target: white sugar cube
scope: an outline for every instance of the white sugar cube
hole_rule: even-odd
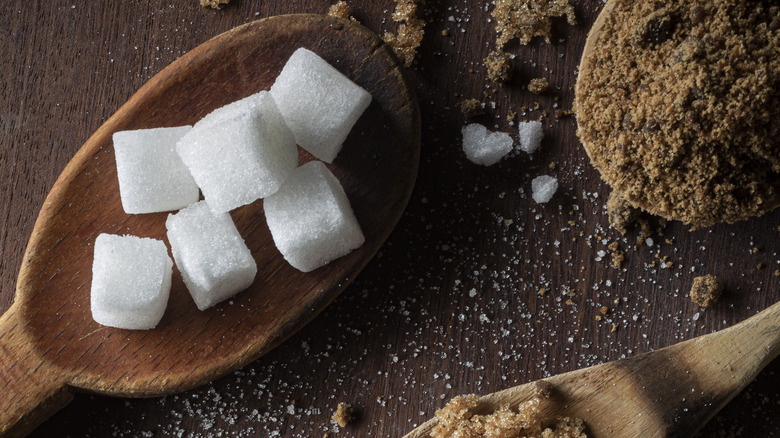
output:
[[[463,150],[469,160],[477,164],[488,166],[496,163],[513,149],[513,142],[511,138],[508,134],[500,132],[491,132],[484,126],[477,123],[465,125],[462,129],[463,142],[462,143]]]
[[[532,198],[538,203],[547,203],[553,196],[558,188],[558,182],[556,178],[547,175],[543,175],[532,180]]]
[[[199,196],[199,190],[190,173],[175,150],[175,143],[190,130],[190,125],[181,127],[146,129],[117,132],[113,134],[113,139],[121,201],[124,211],[129,214],[138,214],[177,210],[197,201]]]
[[[249,250],[228,213],[214,213],[204,200],[168,216],[166,223],[167,235],[176,264],[193,299],[200,310],[204,310],[234,295],[250,286],[257,272],[257,266]]]
[[[542,127],[542,123],[538,121],[531,121],[527,122],[518,122],[519,144],[520,149],[529,154],[533,153],[540,147],[544,134]]]
[[[276,191],[292,169],[297,166],[298,154],[294,139],[269,93],[263,91],[214,111],[195,124],[190,132],[183,136],[176,145],[176,149],[200,188],[208,205],[216,212],[226,212],[264,197]]]
[[[289,59],[270,90],[282,114],[293,133],[298,144],[318,159],[329,163],[333,161],[353,126],[371,101],[371,95],[353,82],[313,52],[302,48],[295,51]]]
[[[312,161],[294,170],[288,179],[278,192],[264,199],[264,207],[269,228],[276,245],[284,257],[292,266],[301,271],[308,272],[350,252],[363,244],[365,239],[345,193],[340,183],[321,161]]]
[[[97,323],[107,326],[126,329],[153,329],[160,321],[167,305],[171,284],[172,268],[173,264],[163,242],[155,239],[105,234],[100,234],[95,241],[90,303],[92,316]]]

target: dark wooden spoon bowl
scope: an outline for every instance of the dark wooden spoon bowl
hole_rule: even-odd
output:
[[[150,80],[87,141],[62,172],[43,205],[26,250],[12,307],[0,318],[0,392],[0,435],[24,435],[71,399],[74,389],[121,396],[158,396],[196,387],[249,363],[278,345],[322,311],[355,277],[379,249],[400,218],[411,194],[419,162],[420,136],[419,110],[414,94],[393,54],[375,34],[354,22],[320,15],[287,15],[252,22],[220,35],[189,52]],[[251,288],[204,312],[197,310],[176,270],[169,303],[161,323],[154,330],[134,331],[104,327],[92,321],[89,300],[94,240],[101,233],[129,234],[165,239],[165,214],[125,215],[120,203],[111,136],[115,131],[191,124],[215,108],[261,90],[268,89],[292,52],[301,46],[313,50],[373,95],[373,102],[354,127],[340,155],[330,167],[344,187],[367,239],[363,247],[311,273],[301,273],[287,264],[276,249],[266,225],[260,200],[231,213],[257,262],[259,272]],[[301,150],[300,163],[313,159]]]

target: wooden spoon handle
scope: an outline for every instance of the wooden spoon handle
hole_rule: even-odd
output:
[[[25,323],[17,306],[13,305],[0,319],[0,395],[0,437],[21,437],[28,434],[43,421],[70,402],[73,397],[72,390],[68,387],[62,374],[41,359],[33,350],[24,330]]]
[[[691,342],[682,344],[683,350],[682,356],[686,365],[701,376],[701,382],[712,388],[720,388],[726,402],[743,389],[763,368],[780,354],[780,303],[776,303],[758,314],[736,325],[718,332],[692,340]]]

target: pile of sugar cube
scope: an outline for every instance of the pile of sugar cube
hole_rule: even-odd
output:
[[[163,241],[127,235],[100,234],[95,241],[91,301],[92,319],[103,325],[127,329],[148,329],[156,326],[166,310],[174,260],[197,307],[202,311],[251,286],[257,273],[256,262],[228,212],[262,198],[268,227],[279,251],[292,266],[307,273],[363,245],[364,236],[341,184],[324,163],[334,161],[353,125],[371,102],[371,95],[311,51],[301,48],[293,53],[269,91],[263,91],[214,110],[192,126],[173,127],[116,132],[113,137],[122,207],[128,215],[180,210],[169,215],[165,223],[173,261]],[[317,159],[298,167],[298,144]]]

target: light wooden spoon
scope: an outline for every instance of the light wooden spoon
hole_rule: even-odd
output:
[[[607,363],[543,379],[552,386],[552,396],[542,404],[544,414],[550,416],[569,416],[583,419],[586,423],[588,436],[597,438],[688,437],[695,433],[746,386],[751,382],[760,371],[780,353],[780,302],[741,323],[724,330],[631,358]],[[491,412],[505,405],[515,408],[536,395],[536,381],[480,397],[479,412]],[[435,419],[422,424],[404,438],[427,438],[436,423]]]
[[[0,319],[0,436],[22,436],[70,400],[74,389],[121,396],[156,396],[193,388],[249,363],[282,342],[324,309],[355,277],[370,260],[398,222],[411,194],[419,164],[420,130],[419,109],[413,92],[393,54],[374,33],[350,21],[316,15],[294,15],[269,18],[238,27],[197,47],[150,80],[85,143],[60,175],[42,207],[23,259],[13,305]],[[98,233],[120,233],[165,239],[165,214],[125,215],[120,203],[111,136],[115,131],[191,124],[215,108],[264,89],[268,89],[292,52],[301,46],[313,50],[369,92],[374,99],[352,131],[337,159],[329,166],[342,183],[366,237],[365,245],[352,253],[310,273],[301,273],[288,265],[275,248],[264,218],[261,201],[231,212],[260,269],[251,288],[205,312],[198,311],[176,271],[167,311],[158,327],[147,331],[128,331],[100,326],[91,319],[89,301],[93,244]],[[301,151],[301,163],[313,159]]]

